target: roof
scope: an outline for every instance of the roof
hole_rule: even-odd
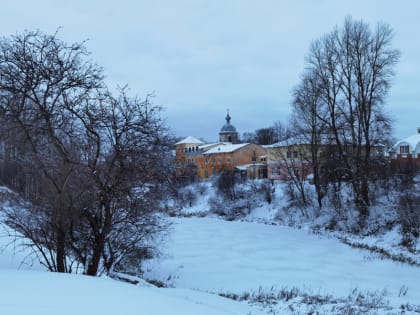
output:
[[[214,146],[220,145],[223,143],[207,143],[209,144],[204,144],[199,146],[199,149],[204,149]]]
[[[204,144],[204,142],[200,140],[197,139],[197,138],[190,136],[189,136],[184,139],[176,143],[176,145],[183,144]]]
[[[231,118],[228,111],[226,118],[226,124],[223,125],[221,129],[220,133],[227,133],[236,132],[236,128],[232,125],[230,123]]]
[[[396,148],[402,144],[408,144],[410,147],[410,151],[414,151],[416,147],[420,142],[420,133],[418,133],[403,139],[397,142],[394,146],[394,148]]]
[[[222,133],[227,132],[236,132],[236,128],[232,125],[230,123],[226,123],[228,124],[223,125],[220,132]]]
[[[297,145],[311,145],[311,135],[309,134],[300,134],[291,137],[285,140],[270,145],[266,145],[263,147],[267,148],[270,148],[285,147]],[[333,135],[327,133],[323,133],[319,135],[320,142],[319,145],[331,145],[335,143],[335,140]],[[384,145],[385,144],[372,142],[372,146],[376,147],[381,146],[386,146]],[[345,139],[340,139],[342,140],[344,144]],[[364,142],[364,140],[362,144],[366,143]]]
[[[243,143],[241,144],[221,144],[213,148],[212,148],[203,154],[227,153],[233,152],[239,149],[248,145],[250,144],[248,143]]]
[[[309,135],[301,134],[299,135],[293,136],[284,140],[270,145],[266,145],[265,147],[268,148],[285,147],[295,145],[299,145],[310,144],[310,137],[307,136]],[[321,142],[323,142],[324,138],[323,140],[321,136]]]

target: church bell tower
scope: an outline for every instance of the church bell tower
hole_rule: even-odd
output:
[[[226,122],[222,127],[219,133],[219,142],[229,142],[234,144],[239,142],[238,134],[235,127],[230,123],[231,118],[228,110],[226,118]]]

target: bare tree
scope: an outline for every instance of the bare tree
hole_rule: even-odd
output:
[[[262,145],[267,145],[271,144],[287,139],[291,135],[290,131],[285,124],[280,121],[276,121],[272,126],[258,129],[253,132],[245,132],[242,136],[242,141],[254,143]]]
[[[0,41],[0,94],[4,120],[9,129],[7,133],[11,138],[3,139],[14,151],[24,174],[18,174],[24,178],[25,193],[36,206],[42,206],[45,210],[44,214],[51,238],[49,243],[40,242],[37,246],[45,258],[49,257],[47,264],[51,270],[62,272],[69,271],[66,259],[66,243],[68,239],[68,227],[73,214],[68,202],[72,195],[69,184],[75,173],[77,162],[74,158],[74,140],[78,136],[77,124],[73,116],[64,114],[67,107],[76,108],[87,100],[94,89],[99,88],[102,83],[102,76],[100,68],[83,60],[87,53],[82,44],[67,45],[57,39],[55,35],[50,36],[35,32],[30,32]],[[16,222],[15,226],[25,232],[31,229]],[[35,181],[33,190],[28,191],[29,181]]]
[[[159,218],[156,213],[159,206],[159,200],[158,196],[167,178],[168,170],[163,163],[168,157],[169,149],[166,137],[166,129],[159,115],[161,108],[150,103],[148,99],[141,101],[135,98],[129,98],[123,89],[117,98],[107,92],[99,102],[97,116],[91,121],[87,122],[91,140],[87,143],[96,142],[94,146],[96,148],[94,158],[89,160],[87,167],[94,183],[96,197],[93,204],[84,213],[88,223],[90,234],[94,236],[89,245],[80,247],[89,249],[78,252],[80,259],[88,264],[86,274],[95,275],[103,262],[106,269],[113,270],[116,266],[121,268],[123,260],[141,253],[148,237],[165,229],[166,225]]]
[[[267,128],[262,128],[255,131],[255,140],[257,144],[264,145],[269,145],[279,141],[277,137],[276,131],[273,127],[269,127]]]
[[[159,199],[155,196],[164,187],[168,169],[165,164],[169,156],[169,145],[167,132],[159,115],[161,108],[150,103],[148,99],[143,101],[128,97],[123,88],[117,97],[107,91],[103,83],[101,68],[86,60],[88,54],[82,44],[67,45],[56,37],[33,32],[0,40],[0,79],[1,117],[2,125],[0,141],[7,149],[6,155],[13,155],[17,171],[10,182],[15,183],[14,187],[34,204],[31,209],[7,212],[7,223],[29,239],[43,263],[52,271],[71,272],[75,262],[83,267],[83,272],[92,275],[117,268],[122,269],[131,258],[143,255],[152,235],[165,229],[166,225],[156,214]]]
[[[328,135],[324,121],[325,121],[326,110],[325,105],[320,99],[321,87],[313,73],[309,72],[304,74],[300,85],[295,88],[293,94],[293,112],[292,117],[295,128],[295,133],[304,140],[305,143],[309,144],[310,156],[309,164],[311,165],[313,176],[313,180],[317,196],[318,207],[322,208],[322,200],[325,194],[325,180],[322,180],[321,169],[321,156],[322,150],[328,143]]]
[[[355,21],[349,17],[345,19],[344,27],[336,29],[313,43],[310,49],[307,61],[306,73],[315,79],[319,88],[319,100],[322,104],[323,111],[317,112],[318,119],[323,123],[327,132],[332,136],[338,157],[345,168],[345,175],[352,186],[356,205],[360,212],[360,217],[362,221],[368,216],[370,203],[369,194],[369,179],[372,169],[372,154],[376,146],[389,132],[390,123],[383,110],[385,98],[390,87],[395,65],[399,58],[399,51],[391,47],[393,35],[392,29],[387,24],[378,24],[373,31],[368,24],[361,21]]]
[[[277,169],[278,167],[280,173],[279,175],[288,182],[288,192],[291,203],[298,206],[301,210],[305,217],[309,216],[305,209],[312,203],[307,193],[308,176],[312,171],[312,167],[310,150],[310,146],[307,142],[306,135],[298,134],[283,141],[272,148],[272,154],[278,162]]]

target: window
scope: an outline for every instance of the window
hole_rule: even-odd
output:
[[[409,150],[409,145],[401,145],[400,148],[400,154],[405,154],[403,155],[408,154],[410,153]]]
[[[271,169],[271,175],[273,176],[277,175],[276,172],[276,168],[274,167],[272,168]]]
[[[209,158],[206,157],[205,160],[205,164],[208,164],[209,162]]]
[[[293,158],[297,158],[298,156],[298,152],[297,151],[293,151]]]
[[[287,151],[287,158],[292,158],[292,151]]]
[[[226,158],[227,163],[230,163],[231,162],[231,158],[232,157],[228,156]]]

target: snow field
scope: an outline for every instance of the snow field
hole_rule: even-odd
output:
[[[280,289],[284,287],[295,287],[321,294],[331,294],[336,297],[347,296],[351,290],[355,289],[381,292],[386,289],[388,299],[395,308],[405,303],[420,303],[420,268],[406,265],[388,260],[382,260],[366,251],[351,248],[335,239],[311,234],[303,230],[246,222],[230,222],[212,218],[174,219],[174,231],[171,238],[166,245],[166,254],[158,260],[150,261],[147,277],[158,278],[163,281],[170,279],[169,283],[178,288],[188,288],[220,293],[231,292],[238,294],[257,291],[260,287],[269,289],[273,286]],[[400,290],[405,287],[409,289],[402,297]]]

